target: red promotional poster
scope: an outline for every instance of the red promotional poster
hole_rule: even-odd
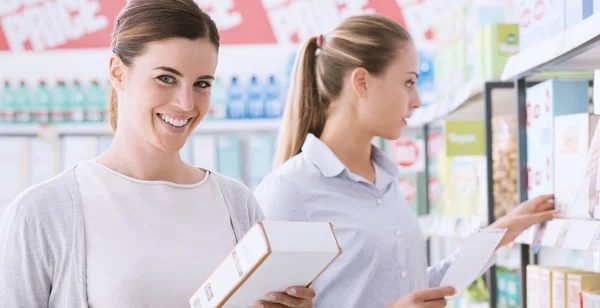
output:
[[[395,0],[210,0],[195,0],[206,12],[212,16],[221,32],[222,44],[293,44],[298,43],[312,36],[330,31],[343,19],[350,16],[362,14],[383,14],[405,25],[402,11]],[[62,49],[95,48],[108,48],[115,18],[127,0],[3,0],[0,9],[0,51],[20,52],[27,51],[42,51]]]

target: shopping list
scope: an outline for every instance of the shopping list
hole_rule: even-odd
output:
[[[506,229],[478,229],[471,232],[469,236],[464,241],[454,260],[442,280],[440,286],[450,286],[455,288],[457,292],[461,292],[465,289],[482,274],[484,268],[492,257],[496,249],[506,232]]]

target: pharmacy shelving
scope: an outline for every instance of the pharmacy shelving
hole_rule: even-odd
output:
[[[535,235],[535,228],[530,228],[519,237],[515,242],[523,244],[531,245],[535,240],[539,242],[541,246],[546,247],[560,248],[576,250],[593,251],[600,251],[600,221],[588,220],[562,219],[556,219],[546,223],[544,227],[545,229],[539,239],[534,239]]]
[[[453,238],[465,238],[472,230],[484,227],[487,225],[487,217],[463,217],[465,218],[446,216],[424,216],[419,218],[421,223],[422,229],[424,230],[427,237],[433,236]]]
[[[42,135],[73,136],[96,136],[111,135],[112,131],[108,123],[84,123],[82,124],[62,124],[50,125],[28,124],[8,124],[0,125],[0,136],[38,136]],[[198,134],[217,134],[240,133],[250,132],[254,133],[267,132],[274,132],[278,131],[281,121],[277,119],[254,119],[250,120],[233,120],[211,121],[202,121],[194,132]]]
[[[517,108],[518,128],[518,178],[519,200],[524,202],[527,198],[527,160],[526,107],[527,99],[526,95],[527,83],[541,73],[557,72],[561,73],[577,71],[584,73],[589,73],[600,67],[600,14],[595,14],[574,26],[547,40],[531,46],[508,59],[501,80],[514,82],[515,95]],[[534,239],[536,232],[531,229],[526,232],[519,238],[518,242],[526,245],[520,245],[521,259],[521,296],[522,302],[526,303],[526,265],[536,261],[536,257],[530,254],[529,245],[535,240],[541,240],[541,246],[562,248],[561,249],[597,251],[597,235],[600,221],[558,219],[546,223],[543,235],[538,239]]]

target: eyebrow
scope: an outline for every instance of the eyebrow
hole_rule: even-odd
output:
[[[418,80],[419,76],[419,74],[413,71],[410,71],[406,73],[413,74],[414,74]]]
[[[183,74],[177,70],[173,68],[165,66],[160,66],[153,69],[156,70],[163,70],[171,73],[176,75],[180,77],[183,77]],[[198,79],[207,79],[214,80],[215,78],[214,76],[210,75],[204,75],[197,78]]]

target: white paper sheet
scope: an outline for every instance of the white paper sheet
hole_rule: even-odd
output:
[[[452,286],[459,293],[465,289],[482,274],[484,267],[493,255],[498,245],[506,233],[504,229],[478,229],[473,231],[465,240],[443,279],[440,286]]]

